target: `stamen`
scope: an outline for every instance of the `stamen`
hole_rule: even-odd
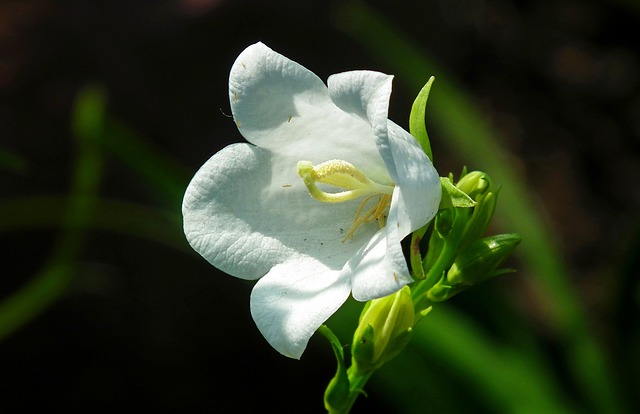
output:
[[[353,224],[347,232],[342,241],[343,243],[350,239],[358,228],[363,225],[377,220],[378,222],[379,228],[383,228],[386,223],[386,217],[385,213],[390,204],[391,196],[386,194],[379,195],[379,199],[376,205],[372,207],[363,214],[362,211],[367,203],[376,195],[369,196],[362,201],[357,209]]]

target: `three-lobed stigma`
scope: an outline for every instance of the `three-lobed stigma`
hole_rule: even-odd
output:
[[[297,165],[297,173],[301,177],[311,196],[321,202],[335,203],[349,201],[360,197],[364,198],[357,209],[353,223],[343,239],[343,243],[351,238],[357,229],[364,224],[377,221],[381,229],[385,224],[386,216],[393,192],[394,186],[380,184],[373,181],[360,170],[353,165],[343,160],[330,160],[314,166],[310,161],[299,161]],[[337,192],[325,192],[316,185],[319,183],[333,186],[344,190]]]

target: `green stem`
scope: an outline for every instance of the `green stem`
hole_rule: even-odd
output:
[[[425,295],[438,281],[444,272],[453,264],[465,230],[467,219],[467,214],[460,214],[458,210],[454,219],[450,233],[447,236],[444,245],[440,254],[433,265],[426,274],[425,279],[412,288],[412,297],[415,307],[418,312],[426,308],[427,299]]]

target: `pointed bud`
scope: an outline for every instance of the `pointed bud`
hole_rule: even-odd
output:
[[[448,299],[469,287],[492,277],[513,271],[509,269],[497,269],[509,257],[522,238],[516,234],[502,234],[477,240],[469,245],[460,253],[446,275],[442,277],[438,283],[430,289],[427,294],[430,300],[436,302]]]
[[[411,331],[415,321],[415,313],[409,287],[406,286],[394,294],[370,301],[363,310],[358,327],[354,335],[352,354],[356,369],[361,373],[381,365],[394,356],[405,346],[409,339]]]
[[[461,178],[456,185],[457,188],[470,196],[473,200],[477,200],[478,196],[486,193],[492,190],[492,182],[490,178],[486,173],[479,171],[472,171]]]
[[[447,274],[447,280],[450,284],[455,285],[459,284],[470,285],[476,284],[495,275],[497,269],[511,254],[514,249],[521,241],[521,237],[516,234],[503,234],[489,237],[478,240],[470,245],[461,252],[450,269]]]
[[[476,203],[468,220],[463,237],[463,244],[473,243],[485,232],[494,214],[497,201],[497,191],[494,187],[491,179],[486,173],[479,171],[474,171],[467,174],[460,179],[456,186],[461,190],[468,194]]]

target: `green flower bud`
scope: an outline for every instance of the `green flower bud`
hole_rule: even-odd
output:
[[[521,241],[521,237],[516,234],[502,234],[481,239],[471,244],[460,253],[452,266],[447,273],[446,279],[449,284],[454,285],[471,285],[476,284],[496,275],[504,273],[504,270],[497,270],[500,265],[509,257],[514,249]]]
[[[409,287],[406,286],[394,294],[370,301],[363,310],[358,327],[355,332],[352,349],[352,358],[358,372],[365,372],[371,369],[376,368],[396,355],[408,342],[415,319],[415,313]]]
[[[472,171],[461,178],[456,185],[456,187],[464,192],[477,202],[478,197],[492,190],[492,182],[490,178],[486,173],[479,171]]]
[[[438,302],[446,300],[469,287],[480,283],[489,278],[514,271],[510,269],[497,269],[501,264],[508,258],[514,249],[521,241],[521,237],[516,234],[502,234],[478,240],[467,246],[456,258],[453,264],[446,274],[427,292],[427,297],[433,302]]]
[[[456,186],[461,190],[468,194],[476,203],[469,217],[462,239],[464,244],[473,243],[485,232],[494,214],[497,200],[497,191],[494,187],[490,178],[486,173],[478,171],[474,171],[467,174],[460,179]]]

